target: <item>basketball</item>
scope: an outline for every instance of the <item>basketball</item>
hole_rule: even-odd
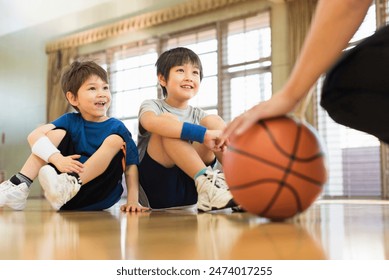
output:
[[[324,150],[317,133],[313,127],[306,123],[290,117],[283,116],[259,121],[241,135],[231,138],[223,159],[223,168],[227,184],[236,202],[245,210],[253,214],[270,219],[281,220],[289,218],[306,210],[316,199],[320,194],[327,179],[327,173]]]

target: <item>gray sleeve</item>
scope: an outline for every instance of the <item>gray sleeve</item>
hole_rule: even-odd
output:
[[[205,117],[209,115],[203,110],[199,108],[195,108],[195,118],[194,123],[196,124],[200,124],[201,120]]]
[[[138,115],[138,139],[137,144],[139,156],[139,159],[142,160],[144,156],[150,137],[150,133],[143,128],[140,122],[140,118],[142,114],[149,111],[153,112],[158,115],[162,112],[161,108],[159,104],[158,100],[146,100],[144,101],[143,101],[140,107]]]
[[[142,114],[146,112],[151,111],[158,115],[161,113],[161,106],[158,102],[158,100],[147,100],[143,101],[140,107],[138,115],[138,118],[140,118]]]

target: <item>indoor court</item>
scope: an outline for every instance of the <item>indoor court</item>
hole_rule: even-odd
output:
[[[114,189],[120,201],[106,211],[55,211],[47,200],[36,167],[42,168],[43,162],[39,160],[29,175],[20,171],[31,157],[28,135],[43,124],[51,123],[67,113],[74,112],[61,87],[61,72],[65,66],[77,61],[93,61],[106,71],[111,99],[92,103],[97,107],[106,106],[104,116],[121,120],[137,145],[147,131],[142,125],[140,109],[145,100],[165,98],[156,71],[156,61],[166,50],[183,47],[193,50],[201,61],[201,87],[183,83],[180,88],[195,90],[189,104],[210,115],[218,115],[227,123],[283,90],[299,58],[318,3],[337,3],[348,16],[338,16],[339,9],[325,9],[347,22],[362,0],[159,0],[86,0],[80,1],[58,0],[14,0],[0,2],[0,84],[2,106],[0,117],[0,183],[20,177],[29,185],[27,204],[22,212],[10,208],[5,195],[10,189],[0,191],[0,210],[0,268],[2,279],[36,278],[40,280],[63,279],[115,279],[117,268],[137,265],[141,268],[204,265],[201,274],[178,279],[189,280],[199,276],[204,279],[280,279],[284,280],[387,279],[389,270],[389,135],[380,138],[365,129],[352,129],[346,124],[340,125],[322,104],[336,104],[322,92],[329,85],[328,72],[322,74],[292,113],[313,127],[324,147],[323,152],[310,154],[302,161],[295,144],[286,158],[270,134],[266,141],[274,150],[262,148],[268,156],[257,165],[250,161],[258,155],[251,153],[249,159],[230,158],[231,173],[238,174],[239,182],[228,183],[228,159],[218,159],[225,176],[231,195],[240,206],[236,196],[243,197],[253,203],[277,203],[279,186],[285,187],[286,177],[297,173],[292,162],[304,161],[302,181],[311,183],[308,188],[297,182],[292,190],[302,189],[291,205],[288,197],[281,201],[294,207],[304,202],[307,210],[284,221],[272,220],[246,212],[234,212],[230,209],[199,213],[195,207],[133,213],[121,212],[120,206],[125,203],[127,193],[134,194],[133,205],[142,197],[129,188],[122,194],[120,187]],[[388,72],[389,56],[389,0],[372,0],[363,21],[344,50],[352,54],[379,30],[386,30],[386,45],[378,50],[376,57],[365,59],[369,66],[351,64],[346,67],[362,76],[347,75],[345,81],[359,94],[366,75],[368,82],[379,88],[378,80],[389,86]],[[381,125],[378,130],[386,135],[389,103],[386,90],[376,95],[362,95],[358,116],[369,129]],[[225,266],[234,268],[273,265],[274,275],[205,275],[206,268]],[[265,197],[263,188],[255,195],[238,193],[248,186],[248,182],[277,182],[274,198]],[[279,138],[283,140],[298,139],[305,152],[314,141],[300,141],[301,133]],[[343,106],[356,103],[352,96],[345,94],[347,98],[335,112],[354,112]],[[267,168],[286,163],[274,173],[282,173],[281,180],[270,178]],[[156,179],[156,183],[149,185],[160,187],[162,176],[147,172],[146,178]],[[300,67],[306,70],[300,81],[309,81],[309,74],[315,73],[311,67]],[[264,147],[263,138],[254,143],[250,134],[251,151],[256,151],[258,142]],[[316,49],[327,44],[318,44],[314,49],[315,59],[325,57]],[[336,28],[322,28],[329,36],[336,33]],[[148,192],[158,198],[166,192]],[[119,279],[139,279],[130,274]],[[153,125],[161,130],[172,126]],[[311,174],[318,183],[306,180]],[[209,164],[211,158],[203,156],[204,163]],[[370,115],[374,121],[368,122],[364,115]],[[140,179],[139,174],[131,173],[130,177]],[[246,142],[234,149],[249,146]],[[176,159],[189,159],[186,154]],[[162,279],[175,279],[164,274]],[[141,279],[156,279],[149,275]]]
[[[274,222],[246,213],[232,213],[226,210],[213,213],[198,213],[193,209],[149,212],[145,213],[124,213],[119,210],[119,203],[107,211],[89,212],[55,212],[44,199],[29,199],[25,211],[0,210],[0,235],[2,239],[0,246],[0,259],[17,260],[235,260],[370,260],[389,260],[389,202],[378,200],[332,200],[318,201],[302,214],[284,222]]]

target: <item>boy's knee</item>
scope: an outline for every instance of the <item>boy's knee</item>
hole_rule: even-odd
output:
[[[58,146],[64,138],[67,132],[63,129],[53,129],[47,133],[47,136],[50,140],[55,146]]]
[[[202,125],[206,127],[207,129],[220,130],[224,129],[226,127],[226,123],[225,122],[220,116],[216,115],[208,115],[208,116],[202,119],[200,123]]]
[[[124,142],[123,138],[121,136],[115,134],[108,136],[104,141],[102,145],[103,146],[104,146],[117,150],[121,149],[122,145],[123,147]]]

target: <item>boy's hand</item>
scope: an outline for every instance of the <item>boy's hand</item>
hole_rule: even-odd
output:
[[[151,210],[149,209],[151,208],[141,206],[138,202],[127,202],[127,203],[120,206],[120,210],[122,210],[124,212],[143,212]]]
[[[54,153],[56,154],[51,155],[49,159],[49,162],[55,165],[55,166],[60,172],[65,173],[70,173],[72,172],[79,173],[83,172],[84,166],[82,163],[77,160],[81,157],[80,155],[76,155],[66,156],[66,157],[59,153]]]
[[[226,140],[221,140],[220,137],[222,133],[222,131],[220,130],[207,130],[204,137],[204,141],[203,143],[206,147],[214,152],[220,152],[225,150],[226,146]]]

